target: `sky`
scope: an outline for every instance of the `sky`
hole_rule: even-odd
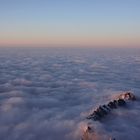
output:
[[[140,47],[140,0],[0,0],[0,46],[39,46],[43,45],[48,46],[104,46],[136,46]]]

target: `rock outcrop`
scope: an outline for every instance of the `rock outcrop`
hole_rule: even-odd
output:
[[[126,104],[126,100],[132,100],[132,101],[136,100],[136,98],[133,93],[129,92],[124,92],[126,93],[121,94],[117,97],[118,98],[114,100],[109,102],[108,104],[102,105],[101,105],[90,114],[87,116],[87,119],[91,119],[95,121],[99,121],[100,120],[105,116],[113,109],[117,109],[118,107],[125,106]]]
[[[130,101],[135,101],[136,99],[135,95],[131,92],[127,92],[123,93],[118,96],[113,100],[107,103],[108,104],[101,105],[85,118],[88,119],[95,121],[99,121],[107,115],[114,109],[116,109],[120,107],[125,107],[127,103],[127,101],[132,100]],[[87,127],[85,131],[81,140],[94,140],[93,135],[90,134],[93,133],[94,133],[94,129],[92,127],[88,126]],[[108,140],[116,140],[115,138],[111,138]]]

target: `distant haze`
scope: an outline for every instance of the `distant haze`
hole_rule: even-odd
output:
[[[111,46],[123,46],[127,47],[132,46],[140,46],[140,1],[136,0],[87,0],[21,0],[13,0],[15,1],[7,0],[0,0],[0,46],[47,46],[51,45],[58,46]]]

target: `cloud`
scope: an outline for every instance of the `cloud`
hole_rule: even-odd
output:
[[[31,85],[31,81],[27,80],[23,78],[17,78],[12,81],[10,82],[14,85],[20,85],[27,86]]]
[[[137,64],[140,59],[139,54],[134,57],[135,61],[128,59],[130,58],[124,59],[123,54],[116,53],[112,55],[112,52],[102,54],[102,52],[97,55],[96,51],[83,50],[81,54],[77,51],[70,52],[67,50],[62,50],[58,52],[52,49],[24,49],[18,50],[13,48],[13,49],[3,51],[0,61],[0,129],[0,139],[4,140],[75,140],[80,139],[83,134],[83,131],[88,124],[92,125],[95,130],[97,140],[103,139],[105,140],[112,136],[113,136],[120,140],[126,139],[131,140],[134,138],[136,140],[140,137],[139,132],[140,124],[139,117],[140,113],[139,100],[133,103],[129,103],[127,108],[122,108],[114,110],[111,115],[109,115],[101,122],[95,122],[86,120],[86,115],[100,104],[104,104],[110,100],[119,92],[132,89],[137,96],[140,90],[138,85],[139,77],[138,71],[139,67]]]

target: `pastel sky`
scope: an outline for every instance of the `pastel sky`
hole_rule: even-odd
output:
[[[140,46],[140,0],[0,0],[0,46],[6,46],[21,45],[25,46],[32,45],[47,45],[54,45],[58,46],[62,45],[67,46],[71,45],[90,46]]]

